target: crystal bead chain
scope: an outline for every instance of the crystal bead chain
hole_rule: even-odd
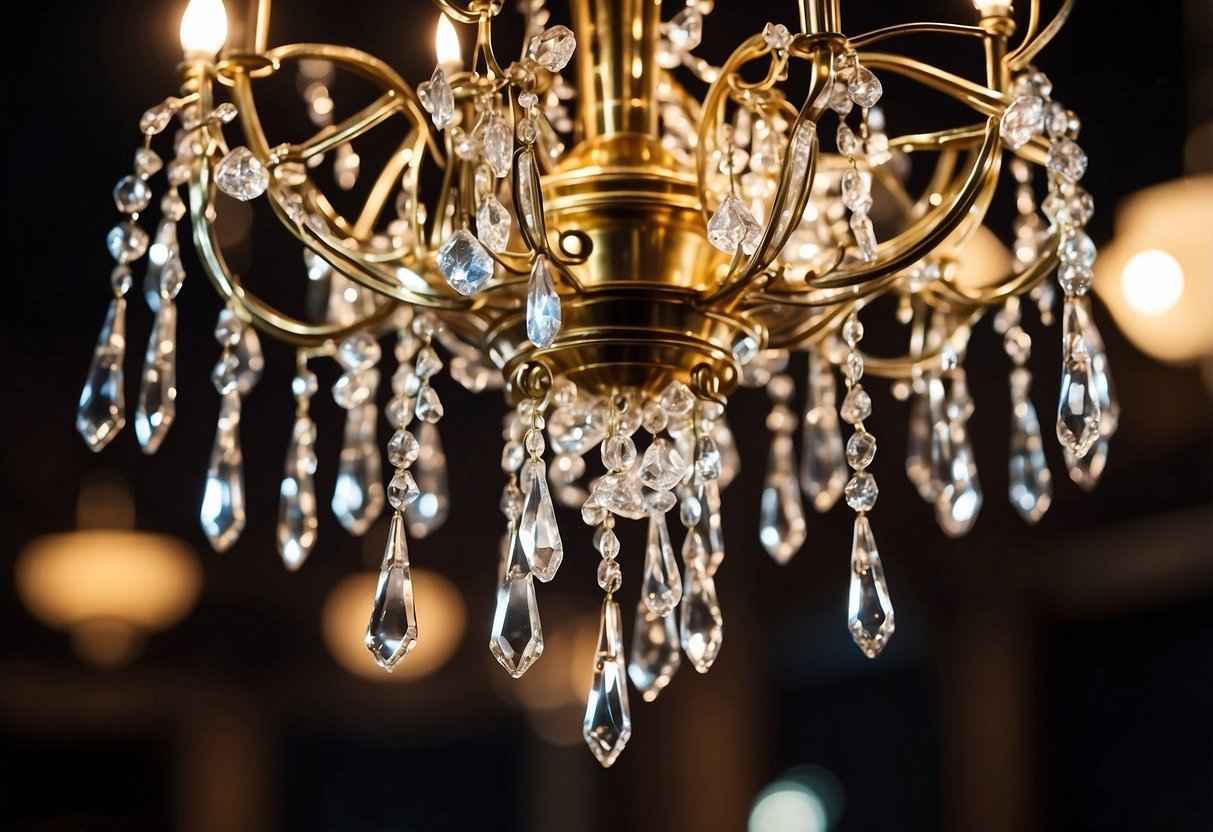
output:
[[[1030,397],[1032,374],[1026,365],[1031,352],[1032,338],[1020,325],[1020,302],[1018,298],[1010,298],[994,320],[995,330],[1004,336],[1004,348],[1013,365],[1009,378],[1012,411],[1011,424],[1009,468],[1009,498],[1013,506],[1026,522],[1034,524],[1042,518],[1049,508],[1052,498],[1052,477],[1045,457],[1040,427],[1035,408]]]
[[[849,348],[843,367],[848,392],[841,407],[841,417],[855,429],[846,446],[847,463],[856,471],[844,489],[845,500],[856,513],[853,536],[848,614],[848,624],[854,641],[869,658],[875,658],[883,649],[894,630],[894,615],[876,543],[867,516],[876,503],[878,489],[874,478],[867,470],[876,453],[876,439],[864,426],[864,420],[871,415],[871,398],[860,383],[864,368],[858,345],[863,336],[863,327],[854,311],[843,324],[842,336]]]
[[[297,353],[297,370],[291,385],[296,404],[295,420],[289,442],[280,490],[279,510],[276,534],[278,552],[288,570],[297,571],[311,553],[317,541],[318,527],[318,515],[314,479],[317,463],[315,447],[317,429],[310,416],[310,402],[318,387],[318,381],[314,373],[307,367],[307,352],[301,348]]]
[[[381,346],[370,332],[360,331],[349,336],[336,347],[335,359],[343,371],[332,387],[333,400],[346,414],[337,478],[330,507],[340,523],[349,533],[359,536],[365,534],[382,512],[385,500],[382,472],[382,462],[377,437],[378,408],[376,398],[381,376],[377,366],[382,356]]]
[[[868,112],[879,100],[882,94],[881,84],[873,73],[861,65],[855,52],[841,58],[842,64],[838,69],[835,83],[828,95],[828,106],[838,113],[840,122],[836,137],[838,151],[847,157],[851,168],[842,175],[842,201],[851,212],[849,224],[861,258],[869,263],[875,260],[877,243],[872,222],[869,215],[872,202],[869,184],[859,171],[856,157],[874,136],[869,136]],[[854,104],[864,109],[861,125],[862,142],[846,123],[846,118]],[[887,160],[887,139],[882,132],[883,147],[875,147],[881,163]],[[869,160],[870,165],[877,162]]]
[[[1018,274],[1037,259],[1042,244],[1048,237],[1048,225],[1041,220],[1032,186],[1033,167],[1023,159],[1016,157],[1010,160],[1010,169],[1016,182],[1016,201],[1017,215],[1013,226],[1015,235],[1013,267]],[[1056,286],[1048,281],[1041,281],[1031,291],[1029,296],[1036,302],[1042,323],[1047,326],[1052,326]]]
[[[704,430],[704,423],[713,403],[697,401],[690,415],[689,431],[693,439],[693,464],[689,486],[699,502],[698,522],[688,534],[682,550],[684,564],[683,595],[680,611],[679,633],[683,652],[697,672],[706,673],[715,661],[723,644],[723,618],[716,591],[714,576],[720,562],[710,537],[711,509],[708,497],[721,475],[721,454],[717,443],[709,430]]]

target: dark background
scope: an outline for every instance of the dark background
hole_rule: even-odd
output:
[[[832,772],[843,794],[838,830],[1213,829],[1213,546],[1210,401],[1197,369],[1160,366],[1134,350],[1097,309],[1123,404],[1121,424],[1101,486],[1087,495],[1067,481],[1055,443],[1045,441],[1055,480],[1055,504],[1037,528],[1025,527],[1006,500],[1006,359],[987,323],[975,334],[968,365],[978,410],[972,426],[987,501],[976,529],[961,542],[945,539],[901,472],[906,406],[874,389],[881,502],[873,518],[897,612],[897,635],[875,663],[857,652],[844,627],[850,511],[810,517],[810,543],[786,568],[777,568],[757,544],[757,498],[765,455],[765,395],[743,390],[729,409],[746,468],[724,497],[729,556],[718,577],[727,635],[719,662],[705,678],[685,668],[655,705],[633,700],[635,735],[616,767],[602,772],[582,745],[560,746],[540,737],[493,678],[502,674],[485,647],[500,526],[496,395],[472,396],[440,379],[453,497],[452,522],[413,548],[413,564],[436,567],[459,584],[470,614],[467,638],[453,661],[435,676],[402,687],[355,680],[328,658],[317,614],[333,581],[376,562],[382,525],[364,542],[348,536],[328,514],[341,416],[323,391],[313,405],[320,427],[321,544],[299,574],[285,573],[273,549],[274,500],[292,411],[289,349],[266,343],[269,371],[245,404],[244,435],[250,524],[231,552],[212,554],[198,528],[197,511],[218,402],[207,378],[217,352],[210,332],[220,304],[195,265],[181,295],[179,418],[157,458],[144,458],[129,427],[101,456],[91,455],[73,430],[74,406],[110,291],[104,234],[116,218],[108,191],[128,165],[140,112],[174,90],[180,3],[24,4],[8,33],[9,260],[0,427],[3,444],[0,575],[0,824],[23,830],[399,830],[740,829],[758,790],[786,769],[810,763]],[[1186,131],[1208,116],[1209,9],[1206,3],[1107,4],[1086,0],[1040,60],[1061,99],[1082,114],[1097,243],[1109,239],[1115,202],[1138,188],[1181,175]],[[77,488],[88,474],[117,470],[134,491],[140,528],[181,535],[202,554],[206,583],[196,610],[176,628],[154,636],[135,665],[111,673],[87,669],[74,657],[66,635],[40,626],[23,608],[11,581],[14,556],[33,536],[73,528]],[[413,82],[429,75],[435,10],[428,3],[279,3],[270,40],[348,41],[386,59]],[[563,514],[568,562],[540,602],[558,592],[592,613],[598,596],[588,535],[572,513]],[[910,19],[971,20],[967,1],[844,3],[848,33]],[[717,60],[768,18],[796,20],[793,3],[751,11],[724,3],[707,21],[704,56]],[[304,270],[272,246],[242,255],[250,279],[270,294],[298,284]],[[1049,422],[1058,341],[1032,317],[1037,407]],[[885,102],[891,133],[920,110],[893,85]],[[151,318],[132,291],[128,341],[139,355]],[[637,576],[639,536],[633,531],[622,555]],[[1006,204],[992,213],[992,227],[1009,228]],[[929,40],[915,49],[927,58],[946,47]],[[318,361],[322,392],[337,375]],[[128,360],[128,406],[134,408],[135,374]]]

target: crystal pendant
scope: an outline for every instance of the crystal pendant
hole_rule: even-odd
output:
[[[648,515],[648,509],[643,497],[640,481],[629,471],[607,473],[596,480],[592,492],[591,498],[596,504],[621,517],[632,519],[640,519]]]
[[[163,300],[157,312],[147,347],[134,425],[137,438],[144,452],[150,455],[156,452],[174,421],[176,412],[176,340],[177,306],[169,300]]]
[[[732,256],[740,246],[743,254],[750,255],[755,252],[762,236],[762,228],[751,212],[734,193],[730,193],[725,196],[707,224],[707,234],[709,242],[718,249]]]
[[[760,541],[770,556],[781,565],[787,563],[800,549],[806,538],[806,523],[794,469],[794,453],[792,437],[786,433],[777,433],[772,436],[767,470],[761,499],[760,518]]]
[[[483,245],[466,229],[461,228],[454,232],[439,250],[436,259],[438,267],[451,287],[461,295],[470,296],[479,292],[493,275],[494,261]]]
[[[479,240],[490,250],[496,252],[505,251],[508,246],[511,227],[511,218],[504,205],[493,195],[489,194],[481,201],[477,210],[476,219],[477,235]]]
[[[869,658],[875,658],[882,650],[894,631],[894,612],[889,596],[875,540],[866,516],[861,514],[856,516],[854,529],[848,614],[848,622],[854,641]]]
[[[675,558],[664,512],[651,508],[642,587],[642,598],[652,612],[660,616],[669,616],[682,598],[682,581]]]
[[[339,461],[337,479],[331,503],[332,511],[343,527],[353,535],[362,535],[379,516],[384,507],[385,493],[382,481],[382,463],[377,441],[376,419],[377,408],[373,400],[358,405],[347,411],[343,443]]]
[[[1078,321],[1091,361],[1091,379],[1100,408],[1099,433],[1102,438],[1109,438],[1113,436],[1118,426],[1119,414],[1119,405],[1109,367],[1106,351],[1101,337],[1092,315],[1089,298],[1082,297],[1074,300]]]
[[[125,351],[125,322],[126,300],[117,296],[111,301],[79,399],[76,428],[92,451],[97,452],[104,448],[125,425],[125,404],[123,363]]]
[[[930,418],[929,401],[927,393],[923,391],[914,393],[910,405],[906,460],[905,464],[907,476],[922,498],[929,502],[933,502],[931,454],[932,430]]]
[[[242,326],[239,331],[239,336],[232,345],[232,354],[236,360],[236,375],[237,387],[241,396],[247,396],[260,380],[264,367],[264,358],[256,330],[250,326]]]
[[[810,351],[808,357],[808,376],[802,441],[803,449],[800,471],[800,486],[816,511],[825,513],[835,504],[841,494],[848,475],[838,417],[835,381],[828,363],[814,351]]]
[[[682,650],[697,672],[706,673],[714,662],[722,646],[723,634],[723,620],[717,597],[714,580],[706,571],[706,565],[701,558],[693,558],[686,561],[684,580],[684,594],[680,608],[680,637]]]
[[[527,289],[527,306],[526,317],[528,338],[538,347],[550,347],[561,328],[561,302],[555,288],[552,275],[545,256],[541,254],[536,257]]]
[[[725,552],[720,510],[721,505],[719,483],[715,481],[705,481],[693,497],[699,507],[697,520],[692,530],[694,534],[689,532],[682,551],[684,563],[687,562],[689,553],[693,550],[697,557],[701,554],[706,557],[705,570],[709,577],[714,576],[724,558]],[[697,538],[693,543],[691,537]]]
[[[650,444],[643,457],[639,473],[641,481],[645,486],[656,491],[668,491],[680,482],[687,473],[687,464],[673,443],[666,439],[658,437]]]
[[[568,64],[576,47],[576,39],[572,30],[562,24],[545,29],[541,34],[534,37],[529,45],[529,56],[550,72],[558,73]]]
[[[158,311],[161,303],[162,281],[166,271],[180,268],[180,262],[177,256],[178,247],[177,228],[176,222],[166,218],[159,223],[154,240],[149,249],[148,264],[144,277],[143,290],[144,297],[149,307],[153,312]]]
[[[548,582],[555,576],[563,557],[563,546],[556,520],[543,461],[532,459],[524,463],[522,478],[524,484],[525,496],[521,515],[518,522],[518,536],[530,570],[539,581]]]
[[[638,603],[631,651],[628,666],[628,673],[633,685],[646,702],[652,702],[669,683],[681,664],[681,652],[679,646],[678,622],[675,615],[660,615],[654,612],[643,597]]]
[[[244,529],[246,518],[242,453],[239,436],[241,401],[238,391],[232,390],[223,395],[213,447],[208,467],[200,517],[203,530],[215,551],[224,552],[234,544]]]
[[[521,677],[542,653],[544,645],[543,636],[532,575],[528,566],[517,531],[511,521],[503,557],[502,580],[498,592],[490,642],[490,650],[505,670],[515,678]]]
[[[227,154],[215,169],[214,180],[218,188],[229,196],[241,201],[249,201],[262,195],[269,187],[269,177],[264,167],[249,148],[241,146],[234,149]]]
[[[936,427],[948,433],[946,447],[940,451],[947,466],[943,473],[942,487],[935,500],[936,519],[942,530],[951,537],[956,538],[967,534],[975,523],[983,502],[983,496],[971,443],[967,430],[967,413],[971,412],[972,403],[963,380],[958,377],[952,382],[952,401],[948,408],[953,413]]]
[[[391,518],[386,546],[372,612],[365,639],[365,643],[379,665],[391,673],[397,663],[416,646],[417,628],[408,551],[402,515],[396,511]]]
[[[583,736],[590,749],[604,768],[612,765],[623,750],[631,735],[631,723],[622,640],[622,623],[618,604],[608,598],[603,602],[597,653],[583,726]]]
[[[417,458],[410,468],[421,496],[406,506],[404,510],[409,534],[418,539],[424,538],[436,531],[443,525],[448,516],[450,507],[450,497],[445,455],[438,426],[429,422],[421,422],[417,429],[417,440],[419,447]]]
[[[1066,297],[1063,315],[1063,366],[1056,432],[1063,447],[1069,448],[1078,459],[1084,456],[1100,436],[1100,404],[1092,375],[1092,364],[1082,327],[1083,302],[1079,298]]]
[[[306,414],[295,421],[287,452],[283,478],[281,482],[279,507],[276,533],[278,552],[288,570],[295,571],[301,566],[315,546],[318,526],[317,503],[313,478],[318,463],[315,451],[316,426]]]
[[[1063,456],[1070,478],[1085,491],[1091,491],[1096,485],[1106,465],[1109,448],[1109,443],[1107,439],[1101,437],[1083,457],[1079,458],[1068,448],[1063,447]]]
[[[1009,149],[1017,150],[1042,132],[1044,128],[1044,102],[1038,95],[1019,97],[1004,111],[1000,121],[1000,136]]]
[[[858,65],[848,78],[847,85],[848,92],[853,102],[860,107],[870,108],[876,105],[882,95],[882,85],[875,75],[865,67]]]
[[[454,114],[454,95],[443,69],[439,67],[435,69],[429,82],[421,84],[418,89],[418,96],[425,110],[431,115],[434,125],[438,130],[442,130],[452,121]]]
[[[477,138],[485,159],[497,178],[505,178],[510,173],[513,142],[509,127],[499,115],[491,114],[482,123],[476,132]]]
[[[1039,423],[1034,406],[1024,390],[1022,394],[1012,393],[1012,419],[1009,467],[1009,495],[1012,505],[1028,523],[1034,524],[1040,520],[1049,508],[1052,496],[1052,480],[1045,456]]]

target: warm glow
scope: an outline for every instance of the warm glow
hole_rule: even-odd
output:
[[[815,791],[800,783],[785,781],[780,781],[771,786],[759,797],[751,811],[749,822],[749,832],[824,832],[828,827],[828,815],[822,800]]]
[[[227,37],[227,16],[222,0],[190,0],[182,18],[180,29],[180,40],[186,56],[200,56],[211,57],[217,54],[222,47]]]
[[[388,673],[376,663],[364,641],[378,578],[378,572],[361,572],[348,576],[334,586],[326,599],[322,614],[323,637],[331,655],[346,670],[358,676],[383,682],[413,680],[433,673],[446,663],[459,648],[466,626],[466,610],[463,598],[453,583],[437,572],[413,567],[410,572],[414,587],[419,636],[413,649]]]
[[[982,225],[960,246],[955,250],[955,264],[952,275],[957,286],[966,290],[975,290],[995,285],[1006,278],[1012,268],[1012,257],[1010,251],[988,227]]]
[[[1009,16],[1013,10],[1011,0],[974,0],[973,6],[980,12],[983,17],[996,16]]]
[[[1170,253],[1156,249],[1149,249],[1133,255],[1125,264],[1121,277],[1121,283],[1127,301],[1134,310],[1145,315],[1158,315],[1170,310],[1178,303],[1183,293],[1184,275],[1181,265]]]
[[[453,24],[446,15],[440,15],[435,34],[435,50],[437,62],[448,74],[461,68],[463,64],[460,45],[457,33]]]

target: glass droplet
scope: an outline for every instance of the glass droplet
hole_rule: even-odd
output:
[[[287,451],[283,477],[281,483],[276,535],[278,552],[288,570],[295,571],[304,563],[316,544],[318,527],[318,514],[314,480],[317,463],[315,448],[316,426],[306,414],[295,421]]]
[[[719,654],[723,639],[723,621],[713,578],[708,575],[705,564],[698,557],[687,561],[684,576],[684,595],[680,608],[680,639],[683,652],[697,672],[706,674]]]
[[[449,483],[444,450],[439,429],[434,423],[422,422],[417,429],[417,440],[420,447],[417,458],[410,468],[420,492],[420,497],[406,506],[405,515],[409,534],[415,538],[422,539],[432,534],[442,526],[449,515],[450,505]]]
[[[340,454],[336,484],[331,503],[332,511],[343,527],[353,535],[362,536],[383,511],[385,495],[382,479],[382,465],[376,430],[377,407],[373,401],[367,401],[347,411],[342,450]]]
[[[116,297],[111,301],[101,329],[78,404],[76,428],[91,450],[97,452],[104,448],[124,426],[126,420],[123,364],[125,353],[125,322],[126,302],[124,298]]]
[[[650,515],[642,589],[642,597],[651,611],[662,616],[670,615],[681,599],[682,593],[682,582],[674,556],[673,549],[664,513],[658,510],[651,510]]]
[[[215,551],[224,553],[237,541],[246,523],[246,511],[241,447],[239,433],[241,402],[239,393],[234,389],[223,395],[214,442],[208,466],[200,515],[203,530]]]
[[[659,615],[649,608],[645,600],[638,603],[628,669],[628,673],[633,685],[647,703],[655,701],[660,693],[669,683],[681,664],[677,617],[673,615]]]
[[[470,296],[479,292],[493,275],[494,261],[484,247],[467,229],[461,228],[454,232],[438,252],[436,259],[437,266],[451,287],[461,295]]]
[[[759,537],[764,548],[778,564],[785,564],[799,551],[806,538],[807,528],[799,490],[794,471],[794,452],[791,434],[780,433],[772,436],[767,469],[761,500]]]
[[[134,424],[136,435],[145,454],[155,454],[176,417],[176,370],[177,366],[176,343],[177,306],[166,299],[157,311],[145,354],[144,364]]]
[[[876,543],[867,517],[861,514],[855,518],[851,566],[850,589],[848,607],[848,625],[855,642],[868,658],[875,658],[883,649],[894,631],[894,611],[890,600]]]
[[[549,490],[545,466],[542,460],[532,459],[523,464],[523,479],[525,495],[522,512],[518,527],[518,534],[530,571],[540,580],[546,582],[554,578],[563,558],[563,546]]]
[[[562,321],[561,304],[546,257],[540,253],[536,258],[528,284],[526,317],[528,338],[538,347],[550,347],[560,330]]]
[[[847,474],[837,408],[836,385],[829,363],[813,350],[809,352],[802,440],[803,448],[800,471],[800,485],[811,505],[819,512],[828,511],[841,495],[847,479]]]
[[[379,665],[391,673],[397,663],[415,647],[418,634],[408,551],[403,519],[400,512],[395,512],[391,518],[386,546],[365,643]]]
[[[604,768],[611,767],[625,747],[631,734],[630,707],[628,701],[627,682],[622,645],[622,624],[618,604],[609,599],[603,601],[597,652],[583,726],[583,736],[591,751]]]

